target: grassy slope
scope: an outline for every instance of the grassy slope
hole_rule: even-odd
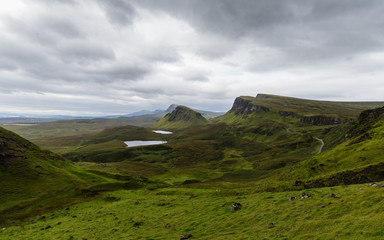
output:
[[[344,137],[348,137],[343,142],[332,149],[302,162],[283,177],[293,179],[309,179],[322,178],[326,179],[338,173],[353,170],[355,175],[370,166],[374,165],[377,170],[384,168],[379,164],[383,163],[384,150],[382,146],[384,142],[384,108],[363,112],[359,118],[359,122],[354,125]],[[361,177],[361,182],[368,181],[371,179],[381,180],[382,176],[376,176],[379,172],[372,171],[366,172]],[[347,183],[351,175],[341,176],[339,173],[338,184]],[[376,117],[364,117],[366,112],[375,113]]]
[[[154,191],[143,190],[135,191],[117,191],[94,200],[76,205],[67,210],[59,210],[41,217],[36,217],[1,230],[0,235],[2,239],[144,239],[179,239],[184,234],[192,234],[192,239],[382,239],[384,235],[382,228],[383,217],[381,213],[384,205],[383,189],[366,185],[352,185],[347,187],[308,189],[307,193],[313,194],[310,198],[288,201],[289,197],[300,196],[301,192],[264,193],[249,194],[246,189],[228,191],[211,189],[202,190],[198,189],[165,189]],[[242,203],[242,208],[235,212],[230,212],[230,205],[234,202]],[[339,198],[329,197],[330,192],[336,194]]]
[[[7,223],[16,219],[34,215],[74,203],[84,201],[102,191],[126,188],[128,180],[130,184],[142,181],[141,179],[102,173],[97,172],[77,167],[57,154],[51,152],[40,148],[27,140],[7,130],[0,128],[0,198],[1,202],[0,209],[0,224]],[[144,182],[147,184],[153,184],[150,182]],[[102,187],[106,184],[110,186]]]

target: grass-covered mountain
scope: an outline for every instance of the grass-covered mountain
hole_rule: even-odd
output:
[[[208,124],[209,123],[207,119],[202,116],[202,114],[195,111],[187,107],[183,106],[177,106],[172,112],[167,114],[161,119],[156,122],[152,125],[153,128],[166,129],[180,129],[199,126],[203,126]]]

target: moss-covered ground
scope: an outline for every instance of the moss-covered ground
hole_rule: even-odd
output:
[[[384,228],[382,224],[384,217],[383,211],[384,203],[384,188],[371,186],[365,184],[330,188],[308,189],[304,192],[312,196],[300,200],[303,191],[252,193],[253,189],[224,190],[218,189],[193,189],[173,188],[153,190],[125,190],[106,193],[91,201],[78,204],[19,222],[13,225],[0,228],[0,239],[7,239],[179,239],[184,234],[192,234],[192,239],[384,239]],[[234,201],[242,205],[240,210],[231,213],[230,208]],[[292,197],[299,197],[297,199],[288,200]]]

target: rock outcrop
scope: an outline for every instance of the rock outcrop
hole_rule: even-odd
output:
[[[259,105],[254,105],[251,101],[244,99],[240,97],[237,97],[230,111],[234,112],[237,115],[247,115],[253,113],[262,112],[260,111],[268,112],[270,111],[269,108]]]
[[[301,124],[302,123],[314,125],[319,126],[332,125],[336,125],[341,124],[341,120],[338,118],[332,117],[328,117],[319,115],[317,116],[305,116],[300,119]]]

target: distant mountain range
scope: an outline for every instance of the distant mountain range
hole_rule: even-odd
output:
[[[145,118],[144,123],[149,119],[150,123],[149,125],[165,116],[167,113],[171,113],[179,105],[175,104],[171,104],[166,110],[162,110],[158,109],[153,111],[147,110],[143,110],[127,114],[121,115],[97,116],[99,117],[85,116],[81,116],[59,115],[34,115],[18,116],[10,114],[0,113],[0,124],[1,124],[36,123],[50,122],[60,120],[86,119],[92,119],[96,118],[103,119],[129,118],[133,118],[132,120],[135,122]],[[207,119],[213,118],[225,114],[225,112],[217,112],[200,110],[192,109],[198,112]]]

